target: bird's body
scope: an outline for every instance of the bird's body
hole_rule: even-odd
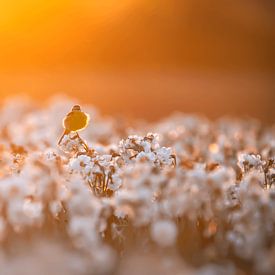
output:
[[[63,124],[64,132],[58,143],[59,144],[60,144],[64,136],[72,132],[75,132],[80,131],[84,129],[88,126],[89,120],[89,115],[84,112],[82,112],[80,106],[78,105],[74,105],[71,111],[72,112],[69,112],[63,120]]]
[[[71,112],[67,114],[67,115],[63,120],[63,128],[69,132],[73,132],[82,130],[86,128],[89,122],[89,115],[81,111],[71,111]]]

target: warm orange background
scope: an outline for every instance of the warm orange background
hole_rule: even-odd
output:
[[[177,110],[204,113],[211,117],[215,117],[225,114],[256,116],[266,122],[274,122],[275,112],[275,73],[275,6],[274,1],[264,0],[240,0],[236,1],[204,0],[67,0],[43,1],[29,0],[0,1],[0,92],[3,97],[19,93],[25,93],[39,99],[43,99],[54,93],[63,92],[95,104],[106,114],[120,113],[132,116],[154,119]]]

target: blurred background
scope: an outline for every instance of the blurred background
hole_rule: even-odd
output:
[[[29,0],[0,1],[0,93],[2,99],[17,94],[25,94],[41,101],[56,93],[63,93],[76,97],[82,102],[94,104],[105,114],[120,114],[133,117],[155,120],[177,111],[201,113],[213,119],[222,115],[251,116],[261,119],[265,123],[275,122],[275,1],[271,0],[147,0],[50,0],[43,1]]]

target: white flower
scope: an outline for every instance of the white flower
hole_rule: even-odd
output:
[[[50,210],[53,215],[53,216],[57,216],[61,211],[62,209],[62,205],[60,201],[58,201],[54,200],[56,201],[51,201],[49,206]]]
[[[82,169],[81,164],[81,160],[80,162],[79,158],[72,158],[69,163],[69,166],[72,170],[80,172]]]
[[[96,245],[99,241],[99,237],[96,230],[96,226],[95,221],[96,220],[91,217],[87,216],[74,216],[70,221],[68,229],[69,234],[74,238],[75,244],[78,247],[83,249],[92,250],[93,245]]]
[[[152,152],[140,152],[136,157],[137,160],[145,160],[143,159],[150,161],[152,164],[156,159],[156,155]]]
[[[89,156],[85,155],[81,155],[77,157],[79,158],[78,159],[80,162],[81,163],[85,165],[89,164],[91,162],[91,158]]]
[[[116,191],[121,187],[122,183],[122,180],[120,176],[121,175],[115,174],[113,175],[112,176],[113,183],[108,185],[108,189],[113,190],[111,191]]]
[[[87,175],[90,175],[92,173],[94,165],[93,164],[93,163],[86,165],[84,169],[84,173]]]
[[[80,172],[84,169],[82,168],[88,165],[91,165],[91,158],[89,156],[85,155],[81,155],[75,158],[70,159],[69,166],[72,170]]]
[[[244,169],[249,169],[253,167],[255,168],[259,168],[263,165],[263,161],[262,161],[260,156],[258,155],[250,154],[240,153],[238,156],[238,163],[240,167],[241,167],[244,172],[246,170]]]
[[[24,204],[23,205],[23,211],[25,215],[33,219],[38,219],[42,217],[43,206],[42,202],[33,202],[29,200],[25,200]]]
[[[163,247],[167,247],[172,246],[176,242],[177,234],[177,228],[174,222],[173,222],[169,220],[158,220],[151,225],[151,236],[154,241],[160,246]]]
[[[147,141],[141,141],[140,144],[143,148],[144,150],[144,152],[149,153],[151,150],[151,144]]]
[[[103,155],[98,158],[99,164],[105,167],[108,167],[110,164],[110,160],[111,162],[112,156],[110,155]]]
[[[8,220],[14,227],[19,229],[20,228],[28,223],[28,220],[25,214],[23,209],[24,201],[21,199],[17,199],[9,202],[7,209],[7,216]]]
[[[10,177],[0,180],[0,192],[2,197],[6,199],[15,198],[24,198],[24,197],[28,192],[28,187],[27,183],[25,179],[19,176],[15,175],[15,176]]]
[[[172,151],[171,148],[162,147],[156,150],[156,152],[157,156],[161,163],[163,163],[169,165],[172,163],[171,156]]]
[[[48,161],[54,160],[56,159],[57,153],[53,150],[47,149],[44,153],[46,160],[50,160]]]

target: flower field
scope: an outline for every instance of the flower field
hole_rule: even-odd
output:
[[[201,116],[178,113],[154,123],[128,120],[121,117],[105,117],[93,107],[83,104],[82,109],[91,117],[88,127],[82,131],[65,133],[58,146],[58,141],[62,133],[62,120],[75,103],[71,98],[54,97],[42,106],[27,99],[12,99],[5,102],[0,112],[0,275],[25,274],[168,274],[274,274],[275,266],[275,126],[264,126],[259,121],[251,119],[222,118],[213,122]]]

